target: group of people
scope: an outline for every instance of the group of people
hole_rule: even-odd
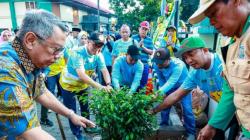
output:
[[[0,84],[0,139],[55,139],[40,127],[40,123],[45,125],[54,126],[48,117],[48,108],[68,118],[71,130],[78,140],[83,140],[81,127],[85,127],[85,131],[93,131],[95,126],[89,117],[88,103],[80,102],[81,115],[77,115],[76,103],[79,99],[79,95],[87,97],[93,88],[107,91],[118,90],[122,87],[126,87],[130,89],[128,94],[133,94],[146,87],[151,67],[156,72],[159,86],[156,92],[158,96],[164,96],[164,101],[148,112],[154,114],[161,112],[161,125],[169,125],[169,114],[171,106],[181,100],[183,109],[184,125],[186,129],[188,139],[195,139],[196,133],[195,123],[197,115],[193,111],[194,106],[199,111],[204,103],[203,94],[209,98],[209,104],[216,104],[215,110],[209,118],[208,124],[198,133],[197,139],[201,140],[220,139],[225,139],[225,130],[239,124],[241,128],[240,140],[246,140],[250,139],[249,107],[250,103],[248,87],[249,83],[249,45],[250,2],[246,0],[200,0],[199,9],[190,17],[189,22],[195,24],[208,17],[212,25],[221,33],[226,36],[232,37],[227,47],[223,47],[222,58],[217,54],[210,52],[202,37],[192,36],[185,39],[179,45],[176,36],[176,28],[172,26],[167,27],[167,34],[164,38],[165,45],[155,50],[152,40],[147,34],[150,29],[150,24],[146,20],[140,23],[138,34],[130,36],[130,27],[125,24],[120,27],[120,39],[113,35],[106,36],[99,32],[88,33],[77,28],[73,28],[70,34],[68,28],[54,15],[43,10],[34,10],[27,12],[21,26],[14,39],[10,41],[7,39],[10,32],[5,31],[1,34],[0,55]],[[35,101],[42,105],[40,122],[37,116]],[[57,96],[62,96],[63,104],[54,96],[57,90]],[[238,134],[232,131],[233,139]],[[95,80],[97,73],[99,80]],[[208,105],[207,109],[213,107]]]

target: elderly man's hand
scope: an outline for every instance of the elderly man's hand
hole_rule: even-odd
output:
[[[96,126],[93,122],[85,118],[74,113],[70,116],[69,120],[70,119],[71,120],[73,124],[84,127],[84,128],[89,127],[93,128],[94,127]]]
[[[212,127],[207,124],[203,129],[199,132],[197,140],[210,140],[215,136],[216,130],[216,129]]]

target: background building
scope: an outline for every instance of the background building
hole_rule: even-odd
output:
[[[26,11],[32,9],[44,9],[48,11],[52,12],[60,18],[64,22],[70,27],[76,26],[88,31],[98,30],[98,8],[97,4],[93,3],[93,0],[0,0],[0,30],[6,28],[11,29],[15,29],[20,27],[21,23]],[[102,7],[102,3],[100,0],[99,16],[100,14],[100,31],[104,31],[109,29],[110,21],[111,17],[114,16],[111,11],[104,7]]]

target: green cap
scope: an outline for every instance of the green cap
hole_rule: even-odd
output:
[[[196,36],[192,36],[192,37],[187,38],[182,41],[181,43],[180,50],[179,48],[178,52],[175,53],[175,56],[181,58],[183,53],[187,52],[188,51],[201,48],[205,48],[206,46],[205,41],[201,38]]]

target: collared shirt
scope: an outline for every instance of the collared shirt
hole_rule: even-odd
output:
[[[143,39],[143,41],[144,47],[148,49],[153,50],[154,48],[154,46],[151,38],[147,36]],[[144,64],[149,62],[150,58],[150,55],[148,54],[140,47],[141,53],[141,58],[140,58],[141,60]],[[139,35],[135,35],[131,37],[138,42],[139,42],[141,41],[141,37]]]
[[[129,38],[128,41],[124,41],[121,39],[120,39],[116,41],[115,40],[114,46],[112,52],[112,56],[118,57],[119,56],[124,56],[127,52],[129,46],[134,44],[134,45],[138,46],[138,42],[137,41],[132,39],[133,38]]]
[[[126,86],[130,88],[130,93],[132,93],[136,92],[136,91],[139,86],[143,71],[143,63],[139,60],[134,64],[128,64],[126,60],[126,56],[121,56],[117,58],[114,63],[112,73],[112,82],[115,89],[119,89],[122,86]]]
[[[4,44],[0,46],[0,138],[4,136],[16,137],[16,136],[21,134],[27,130],[36,127],[40,125],[38,119],[36,110],[36,106],[34,102],[34,99],[41,95],[46,89],[44,82],[45,75],[41,73],[41,70],[36,68],[29,58],[22,45],[21,41],[17,38],[15,38],[12,45],[10,44]]]
[[[154,65],[154,69],[156,70],[157,76],[159,80],[160,89],[159,90],[161,95],[166,94],[166,93],[169,94],[169,92],[173,92],[178,88],[179,88],[184,81],[188,74],[188,71],[185,64],[180,59],[176,58],[171,58],[170,62],[168,67],[161,69],[158,68],[158,66]]]
[[[187,90],[191,90],[199,86],[201,90],[202,90],[211,98],[218,102],[220,100],[222,88],[223,79],[221,75],[223,67],[222,68],[222,63],[218,55],[210,53],[211,57],[211,62],[210,67],[208,70],[200,69],[191,69],[187,77],[181,87],[183,89]]]
[[[226,80],[224,80],[223,87],[223,92],[221,100],[214,114],[210,120],[209,120],[208,124],[216,128],[225,130],[233,117],[235,114],[236,108],[233,101],[234,101],[234,93]],[[248,18],[244,26],[243,31],[241,35],[243,35],[249,29],[250,23],[250,16],[248,16]],[[249,131],[245,128],[242,125],[242,129],[243,135],[247,137],[248,138],[250,138],[250,131]],[[236,41],[232,39],[229,47]],[[239,59],[240,58],[242,57],[240,53],[243,51],[239,51]]]
[[[60,84],[64,90],[75,92],[78,92],[85,89],[89,87],[89,85],[83,82],[79,77],[76,71],[78,69],[83,69],[86,74],[91,77],[95,72],[96,69],[102,70],[103,69],[106,67],[105,64],[104,59],[102,54],[100,53],[96,55],[92,55],[88,53],[87,48],[87,47],[76,49],[74,53],[72,52],[68,59],[67,65],[63,70],[61,74],[59,82],[60,82]]]

